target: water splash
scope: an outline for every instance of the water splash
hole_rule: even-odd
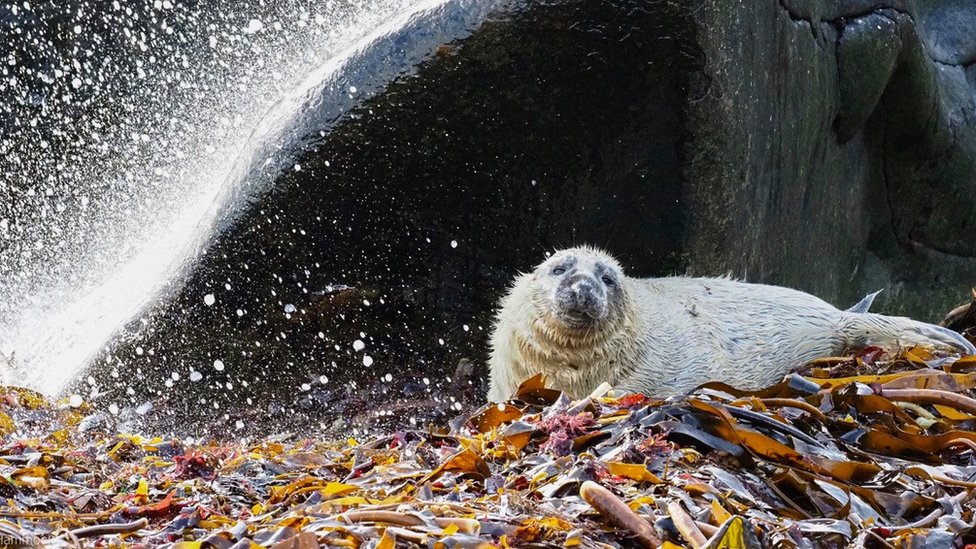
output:
[[[113,86],[97,89],[99,75],[75,59],[58,72],[37,118],[16,117],[19,126],[0,141],[0,152],[11,164],[0,169],[0,188],[15,198],[0,208],[0,347],[7,360],[6,380],[50,392],[58,392],[115,332],[167,288],[206,245],[217,224],[234,218],[235,209],[289,161],[291,151],[315,129],[325,127],[362,98],[370,95],[432,48],[481,19],[494,2],[382,0],[364,7],[326,2],[324,12],[315,13],[319,5],[287,2],[261,13],[223,13],[210,23],[189,25],[183,40],[160,41],[171,62],[152,69],[163,54],[152,54],[154,42],[143,34],[133,41],[147,62],[135,64],[137,82],[125,97]],[[98,112],[99,102],[110,105],[122,99],[125,114],[70,118],[71,90],[95,85],[85,110]],[[432,11],[451,7],[463,18],[431,17]],[[54,144],[32,130],[39,125],[62,139]],[[196,56],[209,56],[206,61],[188,56],[181,42],[197,43]],[[406,44],[398,38],[408,31],[419,37]],[[159,11],[181,6],[156,1]],[[74,124],[64,137],[58,128],[69,122]]]

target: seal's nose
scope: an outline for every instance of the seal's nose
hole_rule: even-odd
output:
[[[583,308],[589,308],[588,306],[596,302],[597,298],[595,290],[595,285],[586,277],[581,277],[571,281],[570,288],[575,302]]]
[[[559,293],[559,302],[564,311],[575,314],[587,316],[594,319],[601,317],[603,312],[602,301],[603,297],[595,280],[585,275],[577,275],[566,280]]]

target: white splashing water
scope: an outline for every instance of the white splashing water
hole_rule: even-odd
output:
[[[397,30],[426,23],[417,17],[449,3],[465,3],[471,25],[497,2],[473,0],[375,0],[364,6],[355,3],[322,15],[319,3],[297,4],[283,11],[294,18],[276,21],[245,16],[206,36],[194,37],[210,45],[214,59],[186,68],[186,57],[173,56],[174,65],[154,79],[149,65],[138,67],[149,83],[131,99],[146,115],[133,117],[127,127],[107,128],[100,124],[88,129],[81,150],[67,148],[59,156],[47,157],[37,143],[12,140],[0,142],[0,155],[13,160],[14,167],[0,169],[0,190],[30,191],[12,219],[0,218],[0,347],[5,382],[26,385],[52,394],[62,389],[118,329],[166,289],[205,246],[219,223],[232,217],[236,206],[270,179],[287,159],[281,155],[313,129],[325,127],[358,101],[378,91],[404,67],[390,64],[387,74],[360,74],[378,59],[362,59],[365,48]],[[432,50],[444,36],[420,26],[426,35],[414,47]],[[387,57],[409,57],[394,40],[387,47]],[[173,71],[185,71],[176,83],[170,81]],[[67,86],[78,87],[77,76],[67,78]]]

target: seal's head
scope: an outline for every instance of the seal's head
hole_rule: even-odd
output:
[[[587,247],[578,247],[558,251],[537,267],[532,274],[534,303],[548,317],[560,324],[562,329],[575,330],[591,330],[613,320],[623,297],[622,285],[624,280],[622,268],[614,258],[602,251]]]
[[[537,374],[543,374],[550,385],[575,395],[589,394],[600,382],[620,380],[636,361],[632,355],[638,348],[635,297],[639,297],[641,285],[625,275],[617,261],[605,252],[588,247],[559,250],[530,272],[519,275],[502,301],[493,329],[491,343],[491,400],[500,402],[515,392],[519,384]]]

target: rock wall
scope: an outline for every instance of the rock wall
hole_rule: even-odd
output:
[[[706,273],[727,270],[750,278],[800,287],[841,305],[868,291],[887,288],[878,302],[882,310],[936,320],[976,281],[976,260],[973,255],[976,178],[974,79],[976,6],[962,2],[813,2],[795,1],[749,3],[706,2],[696,15],[705,54],[708,85],[689,100],[690,121],[687,176],[696,218],[688,234],[692,271]]]

